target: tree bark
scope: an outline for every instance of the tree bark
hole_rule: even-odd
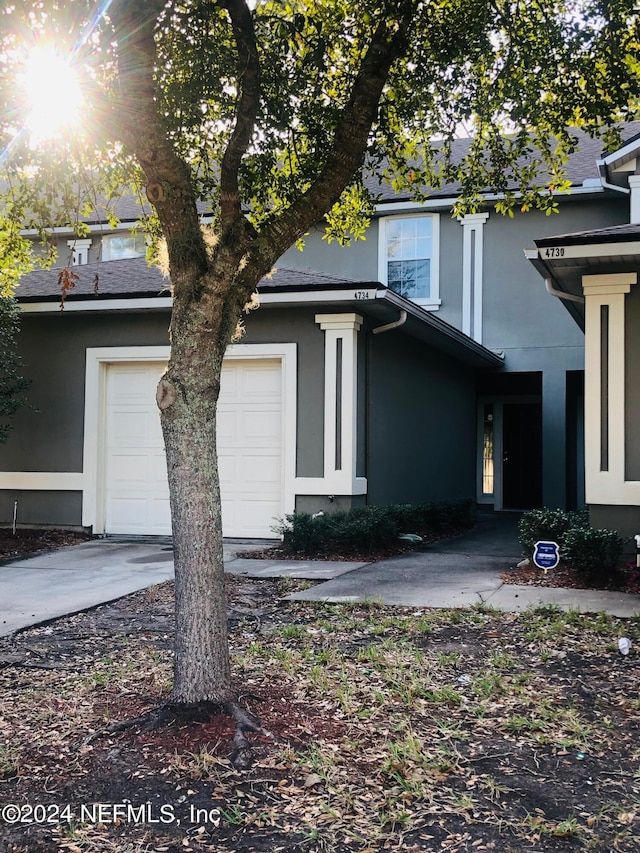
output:
[[[171,506],[174,549],[176,616],[174,683],[171,702],[175,704],[190,704],[209,701],[225,704],[233,701],[227,637],[227,610],[224,577],[220,490],[216,446],[216,420],[222,362],[226,342],[220,328],[212,325],[199,306],[185,300],[175,306],[171,326],[171,355],[167,370],[162,379],[165,389],[160,396],[161,420],[165,444]],[[207,282],[201,282],[198,287],[207,287]]]
[[[175,152],[157,107],[154,77],[157,60],[154,31],[155,19],[164,6],[163,0],[151,0],[151,15],[140,17],[141,0],[120,0],[112,7],[119,50],[120,101],[118,131],[120,138],[135,155],[145,175],[147,194],[157,213],[167,245],[174,304],[170,328],[171,356],[157,392],[166,451],[174,544],[176,623],[173,705],[192,705],[210,702],[224,704],[237,714],[230,672],[224,575],[220,488],[216,447],[216,418],[223,356],[243,309],[258,282],[287,247],[330,209],[361,163],[382,89],[392,62],[403,52],[414,1],[402,0],[398,20],[383,21],[376,28],[320,175],[292,206],[258,234],[242,213],[237,172],[251,140],[260,101],[260,68],[252,19],[246,0],[221,0],[230,17],[239,57],[238,79],[242,82],[235,125],[221,163],[219,240],[213,249],[207,248],[201,231],[189,166]]]

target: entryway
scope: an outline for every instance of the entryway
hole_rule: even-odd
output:
[[[479,504],[492,504],[495,510],[525,510],[542,506],[542,404],[540,399],[528,397],[512,398],[482,398],[479,405],[479,464],[478,500]]]

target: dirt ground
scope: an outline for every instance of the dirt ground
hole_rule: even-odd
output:
[[[640,847],[640,707],[639,680],[640,621],[586,616],[547,608],[518,616],[479,608],[457,611],[293,603],[284,597],[299,583],[229,578],[229,623],[233,668],[241,701],[260,716],[271,737],[253,737],[254,763],[248,770],[236,770],[230,761],[232,724],[224,715],[147,731],[139,725],[121,731],[117,726],[163,703],[170,691],[173,626],[172,583],[160,585],[86,612],[0,639],[0,852],[67,851],[71,853],[178,853],[186,850],[231,853],[409,851],[637,851]],[[616,640],[624,634],[633,642],[629,656],[620,655]]]
[[[148,730],[143,726],[119,727],[162,704],[170,692],[173,632],[173,586],[169,582],[94,609],[0,639],[0,853],[64,851],[78,853],[175,853],[189,849],[215,853],[424,851],[637,851],[640,847],[640,694],[638,686],[640,621],[584,616],[545,608],[518,616],[479,608],[460,611],[292,603],[285,596],[302,582],[228,578],[229,628],[234,672],[242,702],[260,717],[270,736],[253,737],[253,766],[238,771],[231,762],[233,724],[222,714]],[[0,560],[87,540],[85,534],[23,532],[17,537],[0,534]],[[580,585],[580,580],[563,569],[553,575],[526,567],[508,575],[519,583]],[[616,646],[620,635],[632,639],[631,654],[622,657]]]

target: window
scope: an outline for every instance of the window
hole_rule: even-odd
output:
[[[404,216],[387,217],[380,220],[380,278],[390,289],[411,300],[426,307],[436,308],[440,305],[438,275],[438,227],[439,221],[437,215]]]
[[[146,256],[146,242],[144,234],[130,235],[112,235],[104,237],[102,243],[102,259],[106,261],[109,260],[117,260]]]

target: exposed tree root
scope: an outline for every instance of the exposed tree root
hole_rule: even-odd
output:
[[[244,708],[236,700],[225,703],[204,702],[188,704],[173,703],[169,702],[151,709],[148,713],[125,721],[111,723],[103,729],[92,734],[81,742],[81,746],[86,746],[101,738],[135,728],[148,732],[177,722],[194,723],[206,722],[214,716],[225,713],[232,717],[235,723],[235,730],[232,740],[232,750],[229,758],[236,769],[247,769],[253,764],[253,752],[251,742],[246,738],[246,733],[258,734],[264,737],[273,738],[272,734],[263,727],[259,718]]]

